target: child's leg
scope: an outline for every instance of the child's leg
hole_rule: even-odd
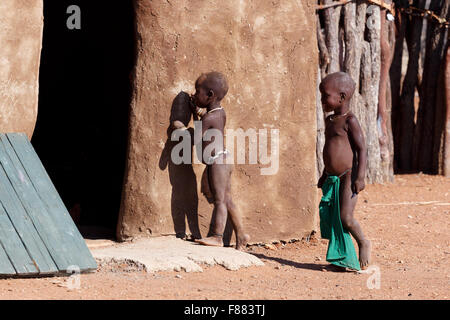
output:
[[[227,175],[227,169],[225,164],[218,164],[214,163],[208,169],[210,186],[214,197],[214,210],[212,216],[214,220],[211,224],[211,228],[210,232],[211,236],[203,239],[197,240],[200,244],[215,246],[223,246],[223,234],[225,229],[227,218],[227,210],[225,198],[227,182],[228,182]]]
[[[213,228],[212,233],[222,235],[225,229],[227,218],[226,195],[226,191],[228,180],[227,164],[213,164],[210,168],[210,176],[211,186],[214,197],[214,202],[215,220],[213,224]]]
[[[352,181],[351,180],[351,172],[349,172],[341,178],[340,191],[340,215],[343,227],[348,230],[358,243],[359,251],[359,259],[361,268],[366,269],[370,262],[370,258],[371,244],[369,240],[365,237],[362,231],[361,227],[358,222],[354,217],[354,209],[356,205],[358,195],[353,195],[351,188]]]
[[[202,175],[201,184],[201,192],[206,198],[209,203],[213,203],[213,194],[210,187],[209,172],[209,166],[206,166],[204,171]]]
[[[240,213],[232,200],[231,191],[231,180],[232,166],[227,164],[228,168],[228,181],[226,191],[226,202],[228,213],[231,219],[236,236],[236,250],[244,250],[247,244],[250,239],[249,235],[245,233],[242,220],[242,217]]]

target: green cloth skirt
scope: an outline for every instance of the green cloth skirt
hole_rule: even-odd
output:
[[[355,270],[360,270],[360,266],[352,239],[348,231],[344,229],[341,222],[340,213],[339,193],[340,181],[339,176],[328,176],[322,187],[323,196],[322,196],[319,208],[320,216],[320,223],[321,237],[329,240],[329,242],[326,256],[326,260],[332,264],[343,267]]]

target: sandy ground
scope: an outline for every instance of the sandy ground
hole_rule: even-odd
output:
[[[450,180],[439,176],[415,175],[404,175],[395,177],[395,183],[383,185],[369,185],[359,197],[356,215],[373,246],[372,268],[369,274],[359,274],[352,272],[334,272],[324,259],[328,242],[320,239],[319,233],[310,239],[291,243],[279,243],[267,246],[251,246],[247,251],[259,257],[266,265],[230,271],[220,266],[206,267],[202,273],[170,272],[159,272],[152,274],[127,266],[103,266],[96,273],[82,275],[78,278],[56,277],[33,279],[0,279],[0,299],[221,299],[432,299],[450,299],[450,270],[448,266],[450,255],[449,217],[450,211]]]

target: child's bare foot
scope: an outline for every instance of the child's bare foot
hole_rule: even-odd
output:
[[[238,237],[237,238],[236,249],[241,251],[245,249],[247,244],[250,239],[250,236],[248,234],[244,234]]]
[[[210,246],[223,246],[223,241],[221,236],[213,236],[209,237],[200,239],[196,239],[195,242],[196,242],[203,245]]]
[[[370,263],[371,253],[371,243],[368,239],[364,240],[359,244],[358,243],[359,249],[359,260],[361,269],[364,270],[368,267]]]

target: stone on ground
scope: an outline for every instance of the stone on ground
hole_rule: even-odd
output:
[[[111,263],[124,262],[142,266],[147,272],[168,271],[203,272],[202,265],[214,266],[219,264],[229,270],[237,270],[242,267],[257,266],[264,265],[262,261],[255,256],[248,253],[236,250],[230,247],[213,247],[203,246],[193,242],[181,240],[171,236],[143,239],[127,243],[109,243],[109,245],[99,246],[88,242],[88,245],[94,257],[99,263],[99,265]]]

